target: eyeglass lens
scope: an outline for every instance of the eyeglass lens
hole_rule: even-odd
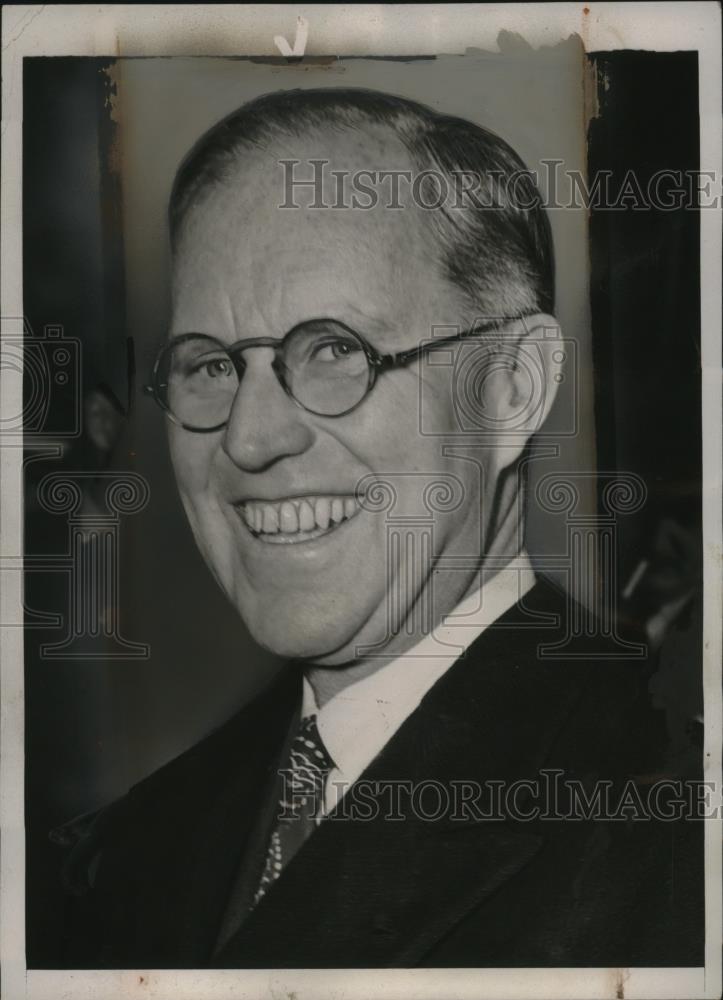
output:
[[[355,334],[335,324],[316,324],[310,327],[300,327],[287,336],[280,351],[281,374],[293,399],[312,412],[321,415],[340,415],[356,406],[364,397],[370,385],[370,366],[363,343]],[[176,342],[165,352],[156,376],[166,407],[184,425],[199,429],[217,427],[228,419],[239,385],[239,371],[244,372],[243,352],[240,363],[235,363],[225,348],[213,338],[200,334]]]

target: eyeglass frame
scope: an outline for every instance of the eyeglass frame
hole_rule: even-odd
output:
[[[409,364],[429,351],[438,347],[462,341],[471,336],[490,332],[502,328],[510,323],[531,316],[533,312],[527,312],[514,316],[499,317],[485,324],[477,324],[457,334],[442,338],[433,339],[408,350],[382,355],[359,333],[340,321],[329,317],[316,318],[296,324],[281,338],[263,337],[243,339],[226,346],[211,335],[198,332],[190,332],[178,335],[160,348],[150,374],[149,382],[143,386],[143,392],[154,399],[157,404],[177,426],[194,433],[214,433],[224,428],[228,423],[230,416],[222,423],[209,428],[198,428],[186,424],[177,417],[162,399],[159,390],[168,388],[168,383],[157,385],[158,372],[164,356],[179,344],[194,338],[205,338],[218,344],[234,364],[239,382],[236,392],[240,389],[242,376],[234,356],[251,347],[271,347],[274,351],[274,358],[271,365],[277,380],[288,397],[300,408],[313,415],[334,419],[350,414],[367,399],[381,374]],[[366,355],[368,370],[368,383],[363,395],[355,404],[340,413],[326,414],[312,410],[295,397],[285,379],[282,355],[284,345],[295,332],[312,323],[332,323],[357,339]]]

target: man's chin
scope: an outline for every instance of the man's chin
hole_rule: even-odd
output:
[[[354,650],[354,640],[357,630],[353,628],[339,629],[337,625],[322,621],[298,621],[290,622],[278,618],[259,626],[258,621],[247,624],[253,638],[261,647],[280,658],[305,660],[322,665],[343,665],[355,659]]]
[[[341,651],[351,645],[341,639],[338,647],[333,646],[333,637],[326,634],[320,634],[318,629],[288,629],[280,628],[271,634],[265,630],[250,629],[254,641],[274,655],[286,660],[305,660],[323,665],[327,665],[348,663],[354,657]]]
[[[256,643],[276,656],[291,659],[307,660],[322,665],[340,665],[357,660],[357,645],[370,642],[369,630],[383,611],[384,593],[375,588],[363,586],[364,580],[358,576],[323,583],[312,578],[301,588],[252,586],[249,579],[239,580],[230,595],[231,601]]]

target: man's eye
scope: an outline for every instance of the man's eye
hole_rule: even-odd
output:
[[[332,362],[350,358],[359,353],[361,349],[357,344],[343,340],[333,340],[315,345],[311,353],[312,360],[326,362]]]
[[[232,376],[234,373],[232,362],[227,358],[219,358],[205,361],[197,366],[194,373],[199,373],[214,378],[220,378]]]

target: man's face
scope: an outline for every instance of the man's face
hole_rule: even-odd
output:
[[[276,653],[337,665],[357,658],[359,645],[383,643],[389,652],[411,642],[403,626],[396,636],[387,636],[391,599],[400,629],[416,601],[431,594],[433,559],[440,555],[480,554],[482,510],[497,473],[481,476],[476,462],[443,454],[443,434],[456,430],[451,391],[453,367],[419,362],[381,374],[370,395],[354,411],[340,417],[315,416],[296,405],[279,384],[271,366],[272,350],[264,346],[244,352],[246,367],[226,428],[205,435],[170,426],[170,445],[180,491],[199,549],[256,640]],[[174,268],[172,335],[201,331],[226,344],[257,337],[281,338],[296,325],[317,318],[335,319],[358,332],[382,354],[410,349],[430,337],[435,324],[466,326],[475,318],[464,305],[462,293],[446,279],[431,246],[429,221],[421,209],[376,210],[282,209],[285,182],[277,158],[287,151],[248,154],[234,177],[201,201],[186,221]],[[406,156],[393,139],[348,133],[298,144],[292,154],[302,162],[311,157],[329,158],[329,169],[410,169]],[[464,501],[451,511],[419,518],[425,486],[443,474],[454,474],[464,490]],[[358,482],[371,475],[391,481],[397,496],[392,512],[366,509],[353,501]],[[435,574],[435,609],[448,612],[471,584],[474,571]],[[256,532],[269,506],[267,528],[279,521],[287,532]],[[424,426],[436,433],[420,433],[420,379],[423,383]],[[315,518],[312,532],[296,531],[310,524],[310,512]]]

